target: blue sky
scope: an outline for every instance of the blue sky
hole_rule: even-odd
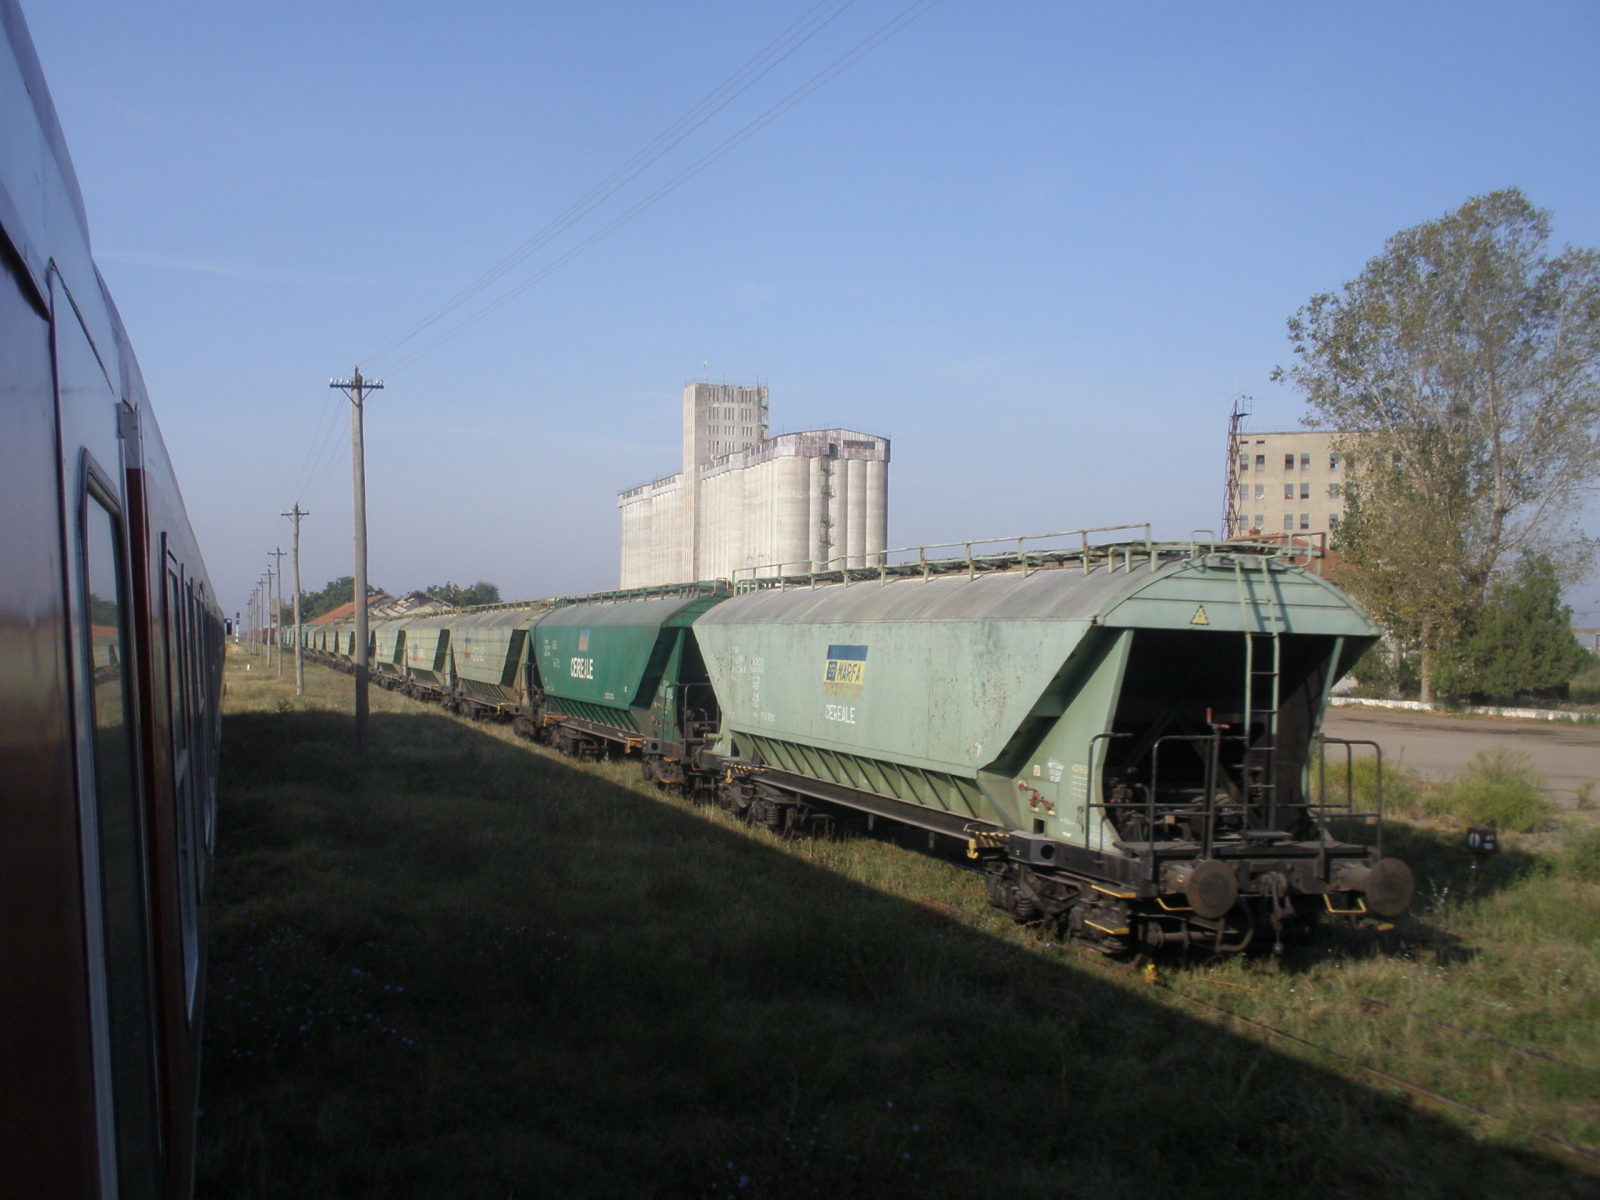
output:
[[[310,587],[351,570],[347,418],[326,382],[358,362],[387,380],[367,418],[372,579],[392,590],[489,577],[514,597],[614,586],[618,568],[617,491],[677,468],[681,387],[707,363],[713,380],[768,382],[780,429],[842,423],[892,437],[890,544],[1149,521],[1168,536],[1219,525],[1229,397],[1254,395],[1257,429],[1293,427],[1302,405],[1267,375],[1288,358],[1284,320],[1312,294],[1351,279],[1392,233],[1509,184],[1554,213],[1557,243],[1600,246],[1600,7],[1591,3],[1089,4],[946,0],[670,195],[446,344],[411,363],[371,355],[521,244],[811,8],[812,3],[280,3],[270,6],[34,0],[26,11],[85,193],[97,256],[130,330],[224,603],[241,607],[275,544],[289,545],[281,510],[304,503],[303,574]],[[504,281],[524,280],[901,12],[908,0],[858,0],[658,165]],[[1591,580],[1570,597],[1600,625],[1600,586]]]

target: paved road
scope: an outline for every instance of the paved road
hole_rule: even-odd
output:
[[[1530,754],[1552,800],[1565,807],[1574,806],[1578,787],[1587,781],[1595,784],[1595,802],[1600,804],[1600,726],[1583,726],[1554,722],[1437,715],[1417,712],[1373,709],[1329,708],[1323,731],[1331,737],[1374,740],[1382,746],[1386,760],[1396,760],[1432,779],[1446,779],[1460,772],[1478,750],[1500,745]]]

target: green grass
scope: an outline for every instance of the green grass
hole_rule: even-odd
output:
[[[377,691],[369,755],[350,757],[347,677],[310,667],[307,698],[231,658],[209,980],[199,1194],[206,1197],[744,1197],[1347,1196],[1590,1196],[1596,1179],[1535,1150],[1531,1130],[1600,1143],[1600,890],[1515,847],[1487,865],[1425,828],[1396,831],[1419,865],[1424,912],[1383,941],[1341,930],[1287,961],[1161,959],[1156,987],[1140,971],[1009,922],[988,908],[979,879],[954,864],[872,839],[786,841],[643,787],[632,763],[571,764],[510,735]],[[1361,1072],[1350,1059],[1405,1075],[1492,1113],[1423,1109]],[[1194,1003],[1203,1000],[1307,1038],[1329,1055],[1233,1022]],[[1526,1044],[1562,1059],[1556,1064],[1430,1024],[1427,1016]]]
[[[1573,878],[1584,883],[1600,883],[1600,827],[1591,827],[1572,837],[1565,847],[1564,864],[1568,874]]]

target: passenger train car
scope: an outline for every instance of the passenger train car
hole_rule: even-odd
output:
[[[985,875],[992,903],[1023,921],[1052,917],[1109,953],[1178,943],[1231,952],[1259,943],[1279,949],[1310,934],[1324,915],[1378,926],[1406,911],[1414,886],[1407,866],[1382,854],[1381,811],[1365,812],[1324,784],[1326,755],[1341,764],[1357,749],[1319,733],[1331,687],[1379,635],[1375,624],[1339,591],[1306,567],[1307,547],[1229,543],[1089,545],[980,555],[796,576],[766,576],[486,608],[379,623],[371,634],[377,681],[478,716],[499,716],[570,754],[638,754],[648,779],[702,795],[777,830],[829,827],[839,822],[925,831],[929,847],[958,848]],[[346,624],[321,640],[323,658],[345,666],[354,652]]]
[[[0,390],[0,798],[0,1083],[7,1095],[0,1127],[0,1195],[75,1198],[187,1197],[193,1175],[208,877],[214,830],[223,622],[128,338],[91,256],[84,206],[40,66],[16,0],[0,0],[7,49],[0,57],[0,231]]]

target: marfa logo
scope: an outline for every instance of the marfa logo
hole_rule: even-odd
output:
[[[823,678],[823,691],[826,695],[844,697],[860,697],[864,681],[868,647],[863,645],[829,645]]]

